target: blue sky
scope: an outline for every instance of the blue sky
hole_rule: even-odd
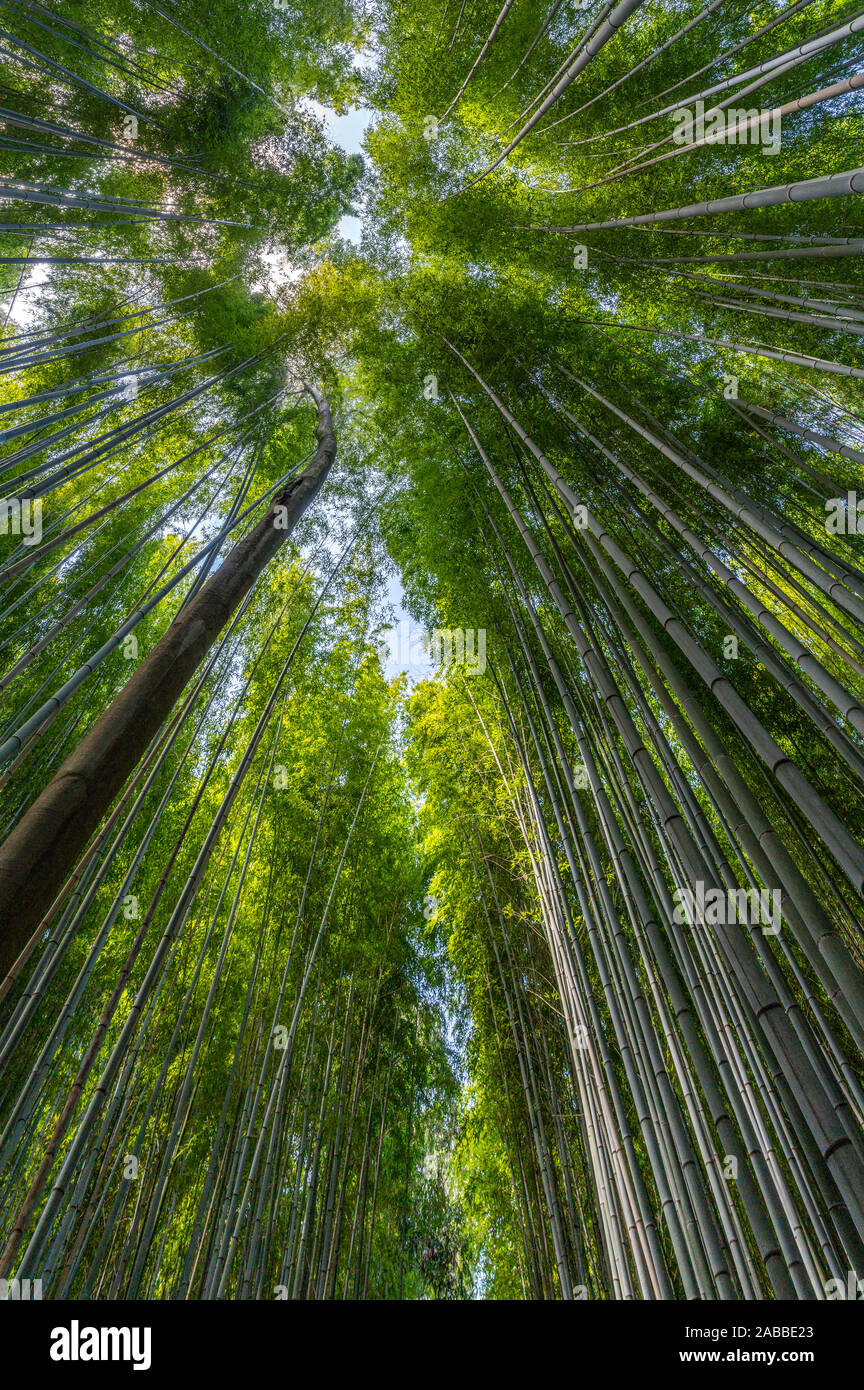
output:
[[[399,574],[393,569],[388,578],[387,598],[394,611],[394,625],[382,634],[389,647],[389,657],[385,665],[385,675],[389,680],[404,671],[413,681],[431,677],[434,669],[420,642],[420,627],[408,614],[403,606],[404,594]],[[362,144],[366,131],[376,114],[373,109],[362,107],[352,108],[342,116],[332,109],[310,100],[307,104],[323,122],[329,139],[348,153],[362,153]],[[362,224],[360,218],[348,215],[341,219],[337,229],[341,237],[359,245]]]
[[[403,605],[404,593],[398,572],[393,568],[388,577],[387,598],[395,613],[394,626],[382,632],[382,636],[390,649],[384,672],[386,678],[391,679],[403,672],[407,674],[411,682],[430,678],[435,670],[422,644],[422,627],[406,613]]]
[[[373,109],[362,107],[353,107],[343,115],[310,99],[306,104],[323,122],[329,139],[348,153],[362,153],[362,143],[367,129],[376,114]],[[361,233],[361,219],[355,216],[347,215],[340,220],[337,231],[345,239],[359,245]]]

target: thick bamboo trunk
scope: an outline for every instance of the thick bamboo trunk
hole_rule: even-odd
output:
[[[274,498],[266,514],[249,535],[237,544],[192,602],[183,608],[151,652],[0,847],[0,976],[12,965],[53,900],[131,772],[170,713],[197,666],[272,557],[281,546],[322,487],[337,451],[328,403],[311,387],[319,411],[318,448],[309,466]]]
[[[745,210],[839,196],[848,196],[864,189],[864,169],[858,168],[818,178],[755,190],[672,209],[594,223],[552,227],[545,229],[572,233],[644,225],[666,221]]]

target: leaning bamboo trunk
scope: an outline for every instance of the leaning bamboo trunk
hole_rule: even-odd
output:
[[[319,414],[317,451],[309,466],[274,498],[267,513],[247,537],[238,543],[195,598],[179,613],[156,646],[69,757],[0,848],[0,977],[18,956],[126,780],[171,711],[198,665],[241,601],[321,489],[335,457],[336,445],[328,402],[310,387]]]

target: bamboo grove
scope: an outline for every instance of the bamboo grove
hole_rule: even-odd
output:
[[[864,1275],[864,536],[862,11],[837,0],[543,0],[210,0],[0,0],[0,1217],[0,1280],[39,1279],[46,1299],[303,1299],[824,1300]],[[392,671],[394,573],[417,628],[456,637],[419,681]],[[330,139],[322,111],[367,113],[362,157]]]

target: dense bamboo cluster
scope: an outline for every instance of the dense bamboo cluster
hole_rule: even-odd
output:
[[[61,9],[15,0],[4,28],[0,109],[0,308],[0,1279],[40,1279],[46,1298],[278,1299],[447,1298],[813,1300],[864,1275],[864,504],[862,231],[861,16],[830,0],[786,7],[550,0],[541,16],[529,0],[298,4],[130,0]],[[440,671],[415,685],[386,673],[387,579],[395,564],[417,623],[460,636]],[[373,113],[363,161],[329,144],[309,99]],[[363,205],[363,244],[339,238],[339,218]],[[482,659],[465,662],[464,633],[483,633]]]

